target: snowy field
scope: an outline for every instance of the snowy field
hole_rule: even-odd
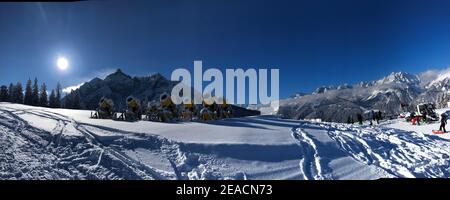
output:
[[[90,111],[41,108],[0,102],[0,179],[309,179],[370,179],[404,177],[450,177],[450,138],[448,134],[440,135],[433,135],[430,130],[438,128],[438,124],[414,126],[400,120],[387,121],[377,126],[301,121],[280,119],[272,116],[262,116],[223,120],[204,123],[195,122],[162,123],[145,121],[133,122],[121,122],[109,120],[89,119]]]

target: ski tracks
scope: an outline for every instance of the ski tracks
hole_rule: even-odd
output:
[[[441,177],[450,177],[450,172],[449,162],[450,154],[450,142],[439,138],[435,136],[430,136],[415,132],[411,132],[388,128],[380,127],[358,126],[345,124],[331,123],[321,123],[320,126],[330,138],[338,144],[341,149],[356,160],[367,165],[372,165],[380,168],[392,176],[410,178],[419,177],[430,177],[434,178]],[[307,135],[302,128],[298,128],[292,131],[302,135]],[[303,137],[304,143],[312,147],[308,141],[307,137]]]
[[[46,165],[52,165],[56,173],[62,176],[56,175],[47,179],[64,179],[68,178],[72,179],[184,179],[177,168],[176,159],[171,159],[171,157],[178,156],[177,153],[182,153],[176,148],[177,144],[156,136],[147,136],[143,137],[139,134],[124,132],[116,130],[116,132],[123,135],[126,140],[116,140],[109,142],[99,140],[96,135],[87,129],[85,124],[80,124],[73,119],[56,113],[36,109],[24,110],[18,110],[0,109],[3,114],[0,120],[0,125],[12,132],[20,134],[21,138],[11,139],[10,147],[15,143],[14,140],[27,140],[31,142],[25,142],[27,146],[32,145],[32,147],[27,150],[35,153],[25,153],[31,155],[46,157],[36,153],[51,154],[52,161],[46,161]],[[167,153],[166,157],[174,168],[172,173],[156,169],[130,157],[123,151],[130,150],[138,147],[128,143],[136,143],[144,148],[159,148],[162,153]],[[27,122],[19,117],[20,114],[30,114],[46,118],[56,120],[56,126],[49,132],[30,126]],[[70,125],[83,137],[64,135],[66,129]],[[7,149],[18,155],[25,152],[12,149]],[[38,178],[33,175],[21,178]],[[9,163],[13,163],[12,156],[9,156]],[[153,143],[159,143],[161,146],[154,147]],[[52,166],[48,166],[46,170],[51,170]]]
[[[292,128],[292,136],[298,141],[300,146],[302,150],[302,157],[299,164],[302,173],[305,180],[319,180],[324,179],[322,175],[322,168],[319,153],[316,145],[313,139],[308,136],[304,129],[300,128]]]

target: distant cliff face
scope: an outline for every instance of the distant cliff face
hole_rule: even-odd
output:
[[[78,90],[82,108],[87,109],[96,109],[98,106],[98,102],[102,96],[110,98],[114,101],[116,109],[120,110],[125,108],[125,101],[127,97],[131,95],[142,100],[146,99],[151,100],[158,100],[160,95],[165,92],[170,92],[172,87],[177,83],[169,80],[168,80],[160,74],[156,74],[145,77],[132,77],[124,73],[120,69],[115,72],[107,76],[104,80],[97,78],[95,78],[81,86]]]
[[[172,89],[178,82],[169,80],[160,74],[158,73],[150,76],[142,77],[132,77],[124,73],[119,68],[117,71],[109,75],[104,79],[95,78],[81,86],[77,91],[79,93],[82,109],[94,110],[98,107],[98,103],[102,96],[112,99],[116,110],[122,110],[126,108],[125,101],[128,96],[133,96],[143,101],[159,100],[160,95],[166,92],[170,94]],[[233,106],[237,116],[259,115],[259,111],[254,111],[235,106]]]

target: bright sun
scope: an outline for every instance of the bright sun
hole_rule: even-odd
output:
[[[64,57],[59,57],[57,61],[57,65],[60,70],[66,70],[68,68],[69,64],[68,60]]]

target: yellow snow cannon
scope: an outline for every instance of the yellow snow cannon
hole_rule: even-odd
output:
[[[148,103],[147,109],[145,115],[146,113],[146,120],[151,121],[160,121],[159,114],[161,109],[159,108],[161,107],[159,103],[155,101],[153,101]]]
[[[213,116],[213,114],[208,108],[204,107],[200,110],[200,119],[203,121],[209,121],[214,119]]]
[[[129,96],[126,100],[127,109],[125,112],[125,120],[128,121],[134,121],[141,120],[142,117],[141,114],[140,106],[141,107],[139,99],[136,98],[132,96]]]
[[[114,117],[114,104],[112,100],[105,97],[102,97],[99,102],[99,105],[97,109],[94,113],[91,113],[91,118],[102,119],[113,119]]]
[[[217,105],[212,98],[210,99],[205,99],[203,102],[203,107],[200,111],[200,119],[204,121],[214,120],[217,119],[217,114],[216,109]]]
[[[159,113],[159,115],[160,121],[164,122],[168,122],[171,121],[177,117],[177,110],[176,106],[171,99],[170,95],[166,93],[162,93],[160,97],[160,103],[161,109]]]
[[[183,105],[180,118],[184,121],[192,121],[194,119],[196,111],[196,107],[194,103],[189,99],[185,99],[183,102]]]
[[[220,118],[229,118],[233,117],[233,113],[231,105],[228,104],[226,100],[227,99],[223,99],[222,103],[220,105]]]

